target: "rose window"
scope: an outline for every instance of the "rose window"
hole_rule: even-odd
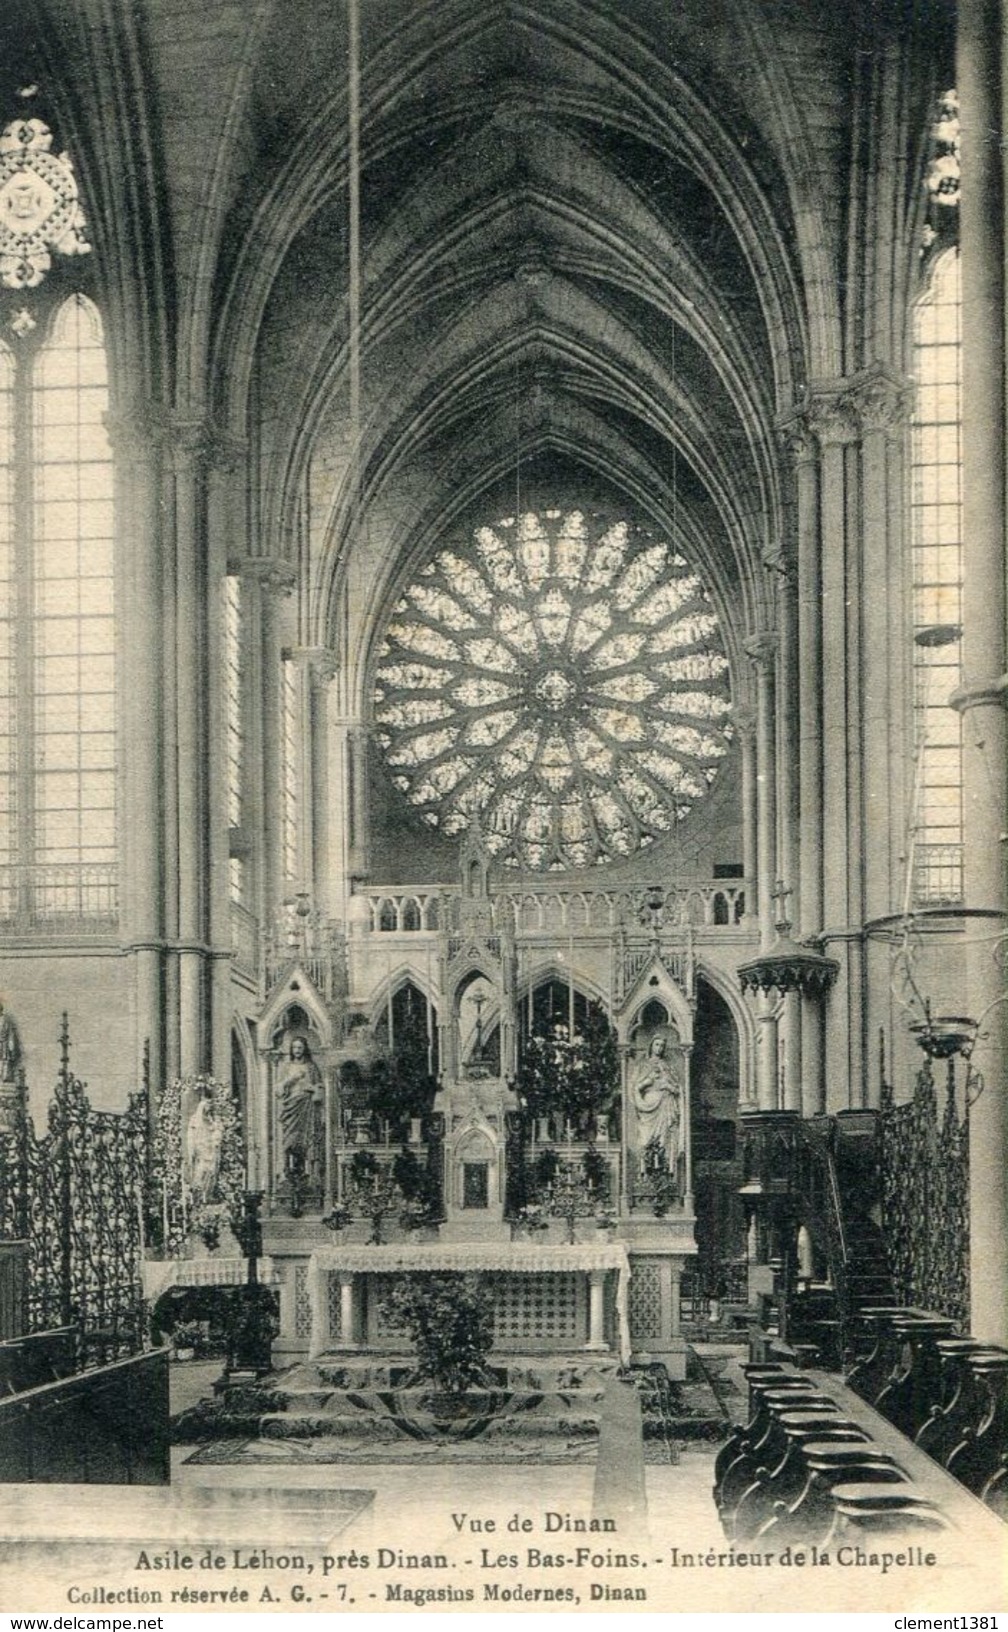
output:
[[[730,739],[727,668],[714,607],[702,581],[671,545],[627,524],[552,510],[479,528],[470,546],[444,549],[423,568],[399,601],[388,623],[376,670],[375,719],[395,783],[432,827],[457,835],[478,812],[488,846],[502,863],[531,870],[578,868],[629,855],[669,833],[710,786]]]

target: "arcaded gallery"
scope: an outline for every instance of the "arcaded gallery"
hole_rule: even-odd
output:
[[[193,1495],[207,1537],[272,1490],[274,1530],[350,1541],[394,1499],[404,1525],[441,1491],[532,1491],[557,1512],[667,1514],[689,1499],[693,1530],[740,1548],[856,1545],[879,1534],[1003,1548],[1008,1485],[1005,161],[1006,50],[997,0],[619,0],[9,0],[0,23],[0,1477],[17,1484],[145,1485]]]

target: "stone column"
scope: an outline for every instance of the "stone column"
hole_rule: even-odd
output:
[[[797,628],[796,634],[799,767],[797,856],[793,876],[786,881],[795,892],[799,938],[817,936],[823,928],[822,731],[822,630],[820,592],[822,558],[818,445],[807,416],[800,416],[784,427],[783,437],[795,469],[797,551],[796,574]],[[804,1116],[815,1115],[825,1108],[823,1003],[801,998],[801,1109]]]
[[[311,890],[320,911],[327,917],[342,913],[343,903],[330,902],[327,863],[329,841],[328,824],[328,743],[327,698],[329,685],[337,671],[337,657],[327,646],[295,647],[290,654],[301,670],[302,720],[300,794],[299,814],[300,820],[299,849],[301,878]]]
[[[162,677],[164,621],[160,558],[162,545],[159,501],[161,476],[160,425],[140,414],[109,419],[109,432],[115,456],[117,484],[117,581],[120,587],[121,672],[119,678],[121,760],[120,863],[120,934],[135,966],[136,1014],[135,1053],[137,1082],[142,1075],[145,1043],[150,1043],[150,1080],[157,1091],[165,1082],[163,965],[164,951],[164,820]]]
[[[207,723],[208,676],[206,618],[209,587],[206,568],[206,474],[208,442],[204,424],[180,422],[173,427],[170,444],[174,485],[176,622],[174,648],[175,735],[177,775],[178,985],[179,1069],[183,1074],[203,1070],[208,1062],[207,923],[208,852]]]
[[[800,814],[798,679],[798,607],[795,575],[791,564],[782,568],[778,583],[778,614],[780,633],[778,700],[779,834],[778,871],[786,886],[795,894],[799,867],[798,833]],[[779,1039],[783,1081],[782,1109],[800,1110],[802,1090],[802,1026],[800,993],[790,992],[783,999]]]
[[[901,907],[905,874],[913,735],[907,728],[913,712],[908,690],[911,676],[910,631],[901,610],[907,604],[908,542],[904,538],[906,495],[905,459],[913,390],[905,379],[878,365],[860,377],[850,395],[861,428],[862,696],[863,858],[858,912],[851,910],[851,922],[880,920]],[[878,1103],[880,1081],[873,1064],[875,1038],[892,1026],[891,946],[865,938],[860,954],[864,961],[865,1051],[863,1058],[864,1103]]]
[[[347,804],[349,823],[348,850],[348,870],[351,880],[365,880],[370,876],[369,837],[369,758],[367,729],[362,723],[351,725],[347,735],[348,771],[349,786]]]
[[[684,1182],[683,1208],[686,1215],[692,1216],[694,1211],[694,1196],[692,1162],[691,1084],[691,1059],[693,1048],[693,1043],[682,1043],[681,1048],[683,1059],[683,1126],[682,1130],[683,1148]]]
[[[864,908],[868,920],[884,916],[900,905],[901,880],[893,875],[893,861],[904,849],[906,818],[904,680],[910,635],[900,639],[900,609],[905,603],[906,566],[901,523],[904,504],[903,458],[913,394],[907,381],[878,366],[860,378],[850,396],[861,426],[861,462],[863,597],[863,688],[862,731],[864,766]],[[892,503],[895,489],[900,504]]]
[[[847,1109],[864,1078],[860,976],[861,913],[851,911],[851,889],[860,890],[860,696],[857,625],[860,617],[860,572],[852,558],[850,541],[857,531],[851,466],[858,428],[848,380],[822,383],[811,390],[807,417],[818,438],[820,449],[819,497],[821,704],[821,838],[823,951],[837,958],[841,969],[825,1010],[828,1109]],[[803,1035],[803,1043],[812,1042],[807,1070],[815,1069],[815,1040]],[[803,925],[807,909],[803,882],[801,908]]]
[[[963,685],[953,700],[964,721],[964,890],[966,906],[975,912],[992,913],[1003,930],[1008,906],[1008,781],[1006,777],[1006,677],[1005,502],[1005,199],[1001,144],[1001,9],[996,0],[960,0],[958,15],[957,87],[962,108],[960,233],[962,276],[963,393]],[[967,938],[968,1010],[981,1023],[972,1063],[984,1078],[984,1090],[972,1107],[970,1121],[970,1209],[971,1331],[983,1340],[1008,1345],[1008,1106],[1005,976],[991,943],[974,928]]]
[[[604,1332],[604,1292],[606,1271],[602,1269],[591,1269],[589,1273],[589,1323],[588,1338],[585,1348],[589,1351],[601,1351],[607,1348]]]
[[[739,740],[741,780],[743,867],[746,888],[745,919],[750,926],[758,923],[757,880],[757,831],[755,742],[756,738],[756,710],[744,704],[739,704],[733,709],[731,717]]]
[[[228,715],[225,584],[236,540],[244,541],[246,529],[245,500],[245,445],[216,437],[210,451],[211,461],[207,475],[206,557],[206,776],[207,834],[205,844],[206,939],[208,944],[209,1011],[204,1060],[216,1078],[227,1083],[231,1077],[231,1046],[234,1006],[232,979],[233,944],[230,879],[231,838],[226,760]],[[243,852],[247,877],[253,882],[262,856],[250,842],[249,819],[255,805],[255,789],[249,772],[259,762],[254,743],[254,716],[249,694],[249,614],[256,615],[259,609],[243,590],[243,652],[242,725],[245,748],[241,791]]]
[[[774,910],[773,893],[776,871],[776,775],[775,662],[778,642],[776,634],[763,632],[746,640],[746,651],[755,663],[757,672],[757,722],[756,729],[758,913],[761,951],[769,951],[774,939]],[[773,999],[762,993],[757,996],[757,1099],[760,1110],[777,1109],[777,1024]]]
[[[261,861],[257,881],[256,903],[261,935],[274,920],[283,895],[282,693],[282,671],[286,601],[294,587],[297,574],[292,564],[278,557],[246,557],[241,563],[242,579],[248,584],[251,604],[257,609],[249,627],[249,650],[256,655],[249,693],[257,699],[256,720],[250,720],[249,756],[251,760],[249,825],[254,828]]]
[[[341,1348],[355,1348],[359,1346],[359,1338],[357,1330],[357,1320],[354,1273],[347,1271],[339,1272],[341,1328],[340,1341]]]

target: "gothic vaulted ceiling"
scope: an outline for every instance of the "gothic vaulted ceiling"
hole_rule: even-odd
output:
[[[8,100],[19,76],[46,71],[60,137],[77,152],[108,301],[116,392],[190,421],[205,419],[258,456],[254,532],[264,553],[310,552],[312,638],[346,644],[358,697],[366,696],[388,611],[419,566],[524,475],[538,503],[621,502],[701,567],[722,618],[726,654],[734,670],[742,637],[760,624],[789,525],[777,428],[810,379],[831,379],[899,349],[871,313],[883,232],[864,212],[866,166],[892,165],[895,230],[915,209],[919,136],[934,78],[915,64],[940,59],[951,9],[935,0],[855,0],[841,7],[785,0],[360,0],[360,454],[350,459],[348,6],[326,0],[16,0],[4,17]],[[869,160],[862,134],[880,97],[893,112]]]

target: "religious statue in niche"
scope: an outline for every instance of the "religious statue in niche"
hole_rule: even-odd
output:
[[[637,1155],[642,1174],[646,1169],[648,1149],[664,1154],[668,1174],[678,1177],[682,1149],[684,1084],[681,1068],[669,1056],[667,1035],[662,1031],[651,1036],[646,1053],[634,1063],[629,1081],[630,1145]]]
[[[322,1181],[324,1162],[324,1107],[322,1075],[312,1056],[307,1039],[299,1033],[291,1036],[288,1048],[288,1059],[279,1079],[277,1091],[284,1172],[302,1175],[314,1184]]]
[[[220,1165],[224,1126],[216,1112],[212,1093],[207,1086],[201,1084],[194,1090],[194,1102],[187,1118],[185,1152],[187,1182],[193,1201],[199,1203],[208,1202],[214,1199]]]

